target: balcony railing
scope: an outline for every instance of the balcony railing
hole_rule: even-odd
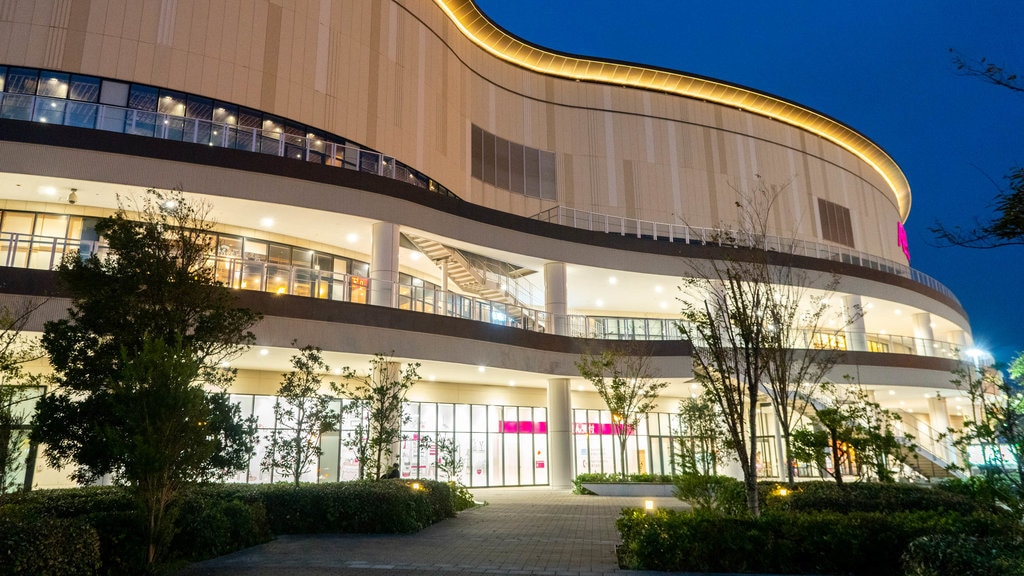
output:
[[[757,246],[767,250],[841,262],[899,275],[934,289],[959,304],[958,300],[951,290],[930,276],[901,263],[885,259],[860,251],[819,243],[772,236],[759,237],[755,239],[746,238],[744,233],[732,230],[655,222],[596,213],[561,206],[557,206],[534,215],[533,219],[593,231],[692,244],[727,246]]]
[[[0,118],[56,124],[178,141],[266,154],[375,174],[415,185],[449,197],[456,197],[448,189],[417,171],[389,156],[354,145],[337,143],[326,137],[288,133],[276,128],[270,130],[109,105],[38,96],[0,92]]]
[[[641,318],[576,315],[556,316],[539,309],[493,301],[427,287],[385,282],[348,274],[258,260],[211,257],[208,263],[215,269],[217,280],[227,287],[364,304],[380,300],[373,296],[374,291],[389,295],[391,307],[424,313],[448,316],[533,331],[560,334],[575,337],[618,340],[681,340],[674,318]],[[794,348],[826,347],[841,350],[855,350],[864,343],[863,351],[950,358],[957,356],[956,346],[951,343],[897,335],[862,333],[848,331],[821,333],[802,331],[795,336]],[[66,255],[104,255],[107,247],[96,242],[46,236],[0,232],[0,266],[5,267],[53,270]]]

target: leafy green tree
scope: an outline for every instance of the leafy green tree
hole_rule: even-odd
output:
[[[961,452],[963,463],[961,470],[982,475],[1000,504],[1011,509],[1020,517],[1024,518],[1024,387],[1024,352],[1013,359],[1008,368],[1009,379],[1004,379],[996,369],[975,369],[969,364],[963,363],[954,373],[953,384],[966,393],[971,403],[971,414],[965,414],[962,428],[949,430],[954,446]],[[968,448],[979,447],[983,461],[976,470],[971,470]]]
[[[331,408],[332,396],[320,392],[325,383],[322,374],[329,370],[320,348],[307,345],[291,358],[293,371],[283,374],[274,405],[275,428],[270,438],[270,446],[261,463],[263,469],[277,471],[291,478],[295,486],[299,486],[301,476],[322,456],[321,437],[324,432],[335,430],[338,423],[339,414]]]
[[[44,391],[41,375],[27,370],[26,364],[45,356],[37,338],[28,338],[22,333],[31,315],[41,304],[41,302],[29,304],[16,312],[7,307],[0,307],[0,494],[23,488],[27,490],[23,477],[25,466],[25,446],[28,442],[28,408]]]
[[[639,343],[633,346],[604,351],[598,355],[584,354],[576,363],[576,367],[582,377],[592,384],[609,409],[614,423],[613,427],[619,444],[619,460],[623,474],[628,473],[627,458],[628,438],[635,433],[641,419],[656,406],[658,393],[669,384],[655,375],[651,366],[651,358]]]
[[[46,445],[44,456],[53,467],[74,466],[73,478],[85,484],[106,476],[133,489],[148,527],[147,562],[155,563],[173,530],[173,506],[184,484],[221,477],[246,466],[252,451],[254,428],[251,421],[242,420],[237,406],[230,403],[226,392],[235,372],[220,367],[255,341],[250,328],[261,316],[236,304],[234,295],[217,282],[210,256],[215,253],[207,205],[188,201],[181,193],[150,190],[141,202],[131,204],[121,199],[116,213],[95,225],[110,251],[83,258],[72,254],[61,263],[57,274],[73,300],[66,318],[46,323],[42,342],[53,366],[56,390],[39,400],[33,422],[32,440]]]
[[[331,386],[337,394],[353,399],[344,406],[344,417],[351,417],[357,420],[356,433],[344,441],[355,453],[359,460],[360,478],[364,478],[367,472],[376,480],[389,468],[397,451],[398,444],[405,439],[402,433],[402,426],[411,420],[403,411],[405,399],[409,390],[419,378],[417,371],[420,363],[410,363],[403,369],[399,363],[393,360],[393,356],[378,353],[370,361],[370,370],[366,373],[360,373],[349,367],[342,368],[342,384]]]
[[[729,452],[726,433],[716,403],[706,395],[703,394],[695,398],[690,398],[680,401],[677,415],[680,427],[680,431],[677,440],[677,464],[680,474],[708,476],[718,475],[718,467],[725,463]]]
[[[465,456],[462,453],[458,444],[454,438],[450,436],[439,436],[436,442],[437,458],[437,466],[439,471],[446,476],[449,482],[461,485],[461,480],[466,464]]]
[[[913,436],[898,437],[895,426],[901,419],[899,415],[873,402],[861,387],[850,384],[839,386],[827,382],[822,384],[820,396],[811,403],[814,412],[811,425],[793,431],[793,454],[798,460],[816,463],[819,469],[831,475],[837,484],[842,484],[844,473],[854,465],[868,468],[879,481],[894,481],[893,470],[905,461]]]

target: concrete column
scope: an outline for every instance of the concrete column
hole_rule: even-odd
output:
[[[866,312],[862,305],[860,295],[848,295],[843,297],[843,306],[844,318],[847,324],[845,331],[847,338],[847,348],[852,351],[867,351],[867,346],[866,333],[864,317]]]
[[[949,339],[954,345],[958,347],[961,353],[962,353],[973,346],[973,341],[970,334],[968,332],[961,330],[956,330],[949,333]]]
[[[933,345],[934,337],[931,325],[931,317],[929,313],[917,313],[912,316],[914,330],[915,344],[915,348],[918,355],[927,356],[934,356]]]
[[[566,378],[548,379],[547,392],[548,401],[547,434],[549,447],[548,458],[548,469],[550,487],[558,489],[570,489],[574,478],[573,471],[572,430],[572,412],[570,386],[570,381]]]
[[[399,225],[387,222],[378,222],[373,225],[372,250],[370,268],[370,305],[395,307],[399,270],[399,247],[400,229]]]
[[[928,404],[930,423],[933,435],[946,433],[949,427],[948,409],[947,400],[941,397],[928,398]],[[950,448],[948,439],[940,441],[937,437],[931,439],[936,451],[936,456],[948,462],[950,457]]]
[[[560,335],[568,335],[567,298],[566,264],[562,262],[549,262],[544,266],[545,290],[545,309],[549,316],[549,323],[548,330]]]

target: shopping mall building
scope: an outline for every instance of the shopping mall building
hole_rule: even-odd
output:
[[[575,473],[620,471],[610,416],[592,386],[579,377],[575,364],[582,352],[600,352],[624,340],[644,341],[657,373],[669,383],[656,410],[634,431],[625,468],[630,472],[671,472],[677,402],[696,393],[689,344],[677,334],[679,285],[703,262],[719,261],[745,248],[721,242],[739,222],[743,193],[766,183],[781,190],[765,237],[802,271],[840,277],[834,306],[865,311],[837,333],[808,334],[809,346],[836,346],[844,351],[830,378],[850,375],[885,405],[898,410],[917,437],[956,423],[960,409],[949,383],[957,352],[972,345],[968,318],[953,293],[911,266],[902,228],[912,206],[909,183],[894,160],[864,135],[834,119],[785,99],[717,80],[641,65],[565,55],[518,39],[494,24],[469,0],[256,0],[249,2],[49,0],[0,3],[0,303],[13,307],[42,298],[55,283],[53,268],[67,252],[98,247],[94,223],[114,210],[118,197],[140,197],[147,188],[176,189],[212,205],[217,233],[215,260],[221,279],[265,318],[256,328],[259,344],[233,363],[240,374],[231,392],[267,433],[273,426],[273,395],[297,342],[322,347],[331,366],[365,368],[375,352],[422,364],[409,397],[409,436],[453,436],[470,462],[462,481],[471,486],[567,485]],[[323,438],[325,455],[308,480],[351,479],[356,466],[340,441],[344,428]],[[764,475],[780,474],[777,428],[765,405],[759,434]],[[432,448],[407,443],[400,458],[406,476],[436,475]],[[31,471],[36,487],[57,486],[67,481],[39,459]],[[37,313],[31,328],[64,314],[69,300],[52,297]],[[238,481],[269,481],[256,456]]]

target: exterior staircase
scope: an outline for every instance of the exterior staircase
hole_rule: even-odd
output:
[[[475,266],[459,251],[434,240],[406,232],[402,232],[404,236],[422,253],[440,267],[447,261],[447,277],[462,290],[486,300],[498,302],[514,306],[522,305],[496,281],[487,279],[486,274]]]

